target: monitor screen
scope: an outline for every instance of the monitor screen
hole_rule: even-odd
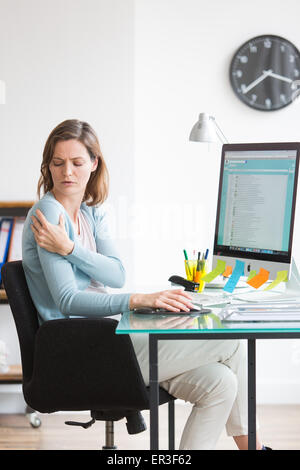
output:
[[[215,256],[282,263],[290,264],[291,258],[292,240],[297,186],[300,143],[269,143],[267,144],[227,144],[223,145],[222,153],[214,249]]]

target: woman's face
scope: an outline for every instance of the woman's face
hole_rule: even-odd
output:
[[[59,141],[55,146],[55,147],[52,159],[49,165],[49,169],[52,176],[53,184],[53,190],[56,195],[67,196],[84,195],[85,189],[91,174],[97,168],[98,160],[92,161],[86,147],[80,142],[74,139],[64,141]]]

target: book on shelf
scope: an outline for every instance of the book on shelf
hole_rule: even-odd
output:
[[[24,217],[14,217],[10,243],[8,252],[7,261],[14,261],[21,260],[22,258],[22,237],[23,229],[26,218]]]
[[[6,261],[9,247],[12,229],[13,223],[13,218],[5,218],[7,217],[0,219],[0,283],[1,281],[1,270],[2,266]]]
[[[0,286],[1,284],[1,268],[3,264],[8,261],[14,261],[22,259],[22,234],[25,221],[25,217],[4,217],[0,219]]]

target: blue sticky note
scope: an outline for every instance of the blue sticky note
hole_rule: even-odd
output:
[[[241,260],[236,260],[235,268],[234,268],[233,272],[224,287],[223,290],[227,292],[232,293],[236,286],[240,278],[244,273],[245,263],[240,261]]]

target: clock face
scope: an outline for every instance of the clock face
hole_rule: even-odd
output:
[[[232,60],[230,68],[230,80],[234,91],[239,98],[246,104],[254,109],[266,111],[271,111],[280,109],[290,104],[295,96],[295,91],[300,85],[300,54],[296,47],[286,39],[272,35],[257,36],[243,44],[235,54]]]

